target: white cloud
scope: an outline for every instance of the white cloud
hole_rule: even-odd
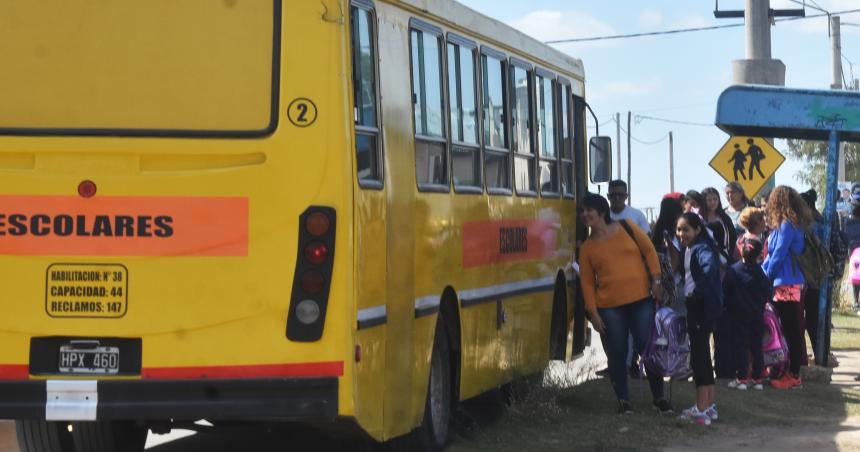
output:
[[[586,13],[575,11],[537,10],[510,22],[509,25],[541,41],[546,41],[604,36],[618,34],[612,26]],[[604,46],[611,42],[595,41],[597,42],[585,43],[591,46]]]
[[[639,23],[644,27],[656,27],[662,24],[663,20],[663,15],[658,11],[647,9],[641,12],[639,18]]]
[[[590,102],[603,101],[614,98],[626,98],[642,96],[652,94],[660,90],[661,86],[660,80],[655,79],[650,80],[640,81],[621,80],[602,82],[592,82],[589,86],[587,94]]]

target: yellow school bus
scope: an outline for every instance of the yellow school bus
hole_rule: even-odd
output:
[[[189,421],[280,420],[351,426],[376,441],[398,441],[426,451],[445,447],[452,405],[544,368],[550,359],[562,359],[583,348],[584,323],[570,268],[576,237],[575,195],[585,190],[584,74],[581,62],[450,0],[188,0],[31,2],[0,0],[0,247],[0,275],[4,312],[0,324],[0,418],[15,420],[22,451],[88,451],[142,450],[148,428],[159,433]]]

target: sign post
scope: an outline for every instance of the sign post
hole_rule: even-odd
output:
[[[732,136],[720,149],[710,162],[710,166],[728,182],[737,182],[742,185],[748,198],[752,199],[775,173],[785,160],[784,156],[779,152],[764,138],[744,136]]]

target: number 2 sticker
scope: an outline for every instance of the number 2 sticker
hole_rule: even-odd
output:
[[[310,99],[304,98],[297,98],[291,102],[288,108],[288,118],[293,125],[304,128],[310,126],[316,121],[318,112],[315,104]]]

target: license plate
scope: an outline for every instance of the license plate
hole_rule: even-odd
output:
[[[120,357],[119,348],[115,346],[103,346],[97,341],[74,341],[60,347],[58,369],[60,373],[108,375],[118,374]]]

